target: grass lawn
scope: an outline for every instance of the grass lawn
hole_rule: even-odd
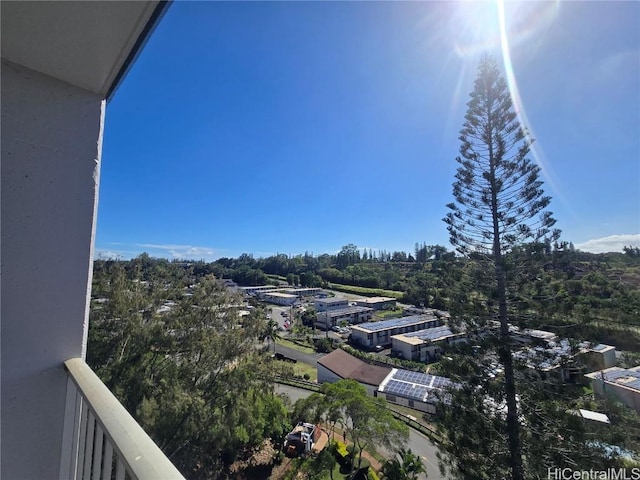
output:
[[[309,381],[316,382],[317,380],[317,369],[310,365],[303,363],[299,362],[294,365],[294,371],[296,375],[304,376],[305,373],[309,375]]]
[[[394,310],[382,310],[375,313],[375,317],[378,319],[383,319],[402,316],[403,311],[402,307]]]

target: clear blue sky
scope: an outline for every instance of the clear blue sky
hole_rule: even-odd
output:
[[[374,249],[412,251],[416,241],[449,246],[444,217],[457,164],[458,136],[481,52],[490,51],[503,63],[503,51],[508,51],[521,111],[536,141],[533,156],[543,166],[546,193],[553,197],[551,205],[564,239],[590,251],[621,249],[621,244],[640,244],[640,2],[507,3],[505,15],[507,50],[500,47],[499,8],[495,3],[449,2],[176,2],[170,7],[120,88],[107,106],[95,255],[131,257],[145,250],[154,256],[213,259],[224,256],[337,252],[346,243]]]

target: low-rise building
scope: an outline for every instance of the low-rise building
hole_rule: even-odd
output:
[[[445,390],[449,387],[455,385],[449,379],[423,373],[369,364],[353,356],[341,349],[338,349],[318,360],[318,382],[323,383],[327,382],[331,383],[344,379],[356,380],[366,388],[369,395],[384,398],[389,402],[405,406],[429,413],[436,413],[437,405],[440,401],[447,401],[448,395]]]
[[[259,293],[274,291],[279,289],[279,287],[272,285],[263,285],[259,286],[248,286],[238,287],[238,290],[242,292],[246,295],[256,295]]]
[[[314,306],[317,312],[321,312],[334,310],[348,307],[349,303],[347,299],[343,298],[335,297],[328,298],[319,298],[314,301]]]
[[[260,298],[264,301],[275,304],[279,305],[288,306],[292,305],[298,300],[298,296],[290,294],[277,291],[272,291],[270,292],[265,292],[260,294]]]
[[[391,336],[392,348],[392,353],[405,359],[420,362],[431,362],[436,361],[441,351],[443,345],[453,344],[466,341],[466,333],[453,333],[448,326],[434,326],[434,327],[413,332]]]
[[[357,324],[370,321],[372,319],[374,310],[371,308],[365,307],[354,306],[333,310],[327,310],[316,314],[316,327],[325,330],[339,325],[345,322],[349,324]]]
[[[393,368],[369,364],[348,353],[341,349],[337,349],[318,360],[318,383],[332,383],[344,379],[348,379],[355,380],[364,385],[370,395],[373,397],[379,386],[391,372]]]
[[[602,397],[611,396],[617,399],[631,408],[640,414],[640,366],[629,369],[618,367],[613,367],[587,374],[586,377],[590,379],[593,390],[595,394]]]
[[[389,402],[405,406],[431,414],[435,414],[437,410],[437,405],[442,401],[448,402],[450,395],[445,389],[455,386],[453,382],[447,378],[423,373],[394,368],[381,383],[375,396],[382,396]]]
[[[599,344],[587,349],[582,354],[582,359],[590,371],[599,370],[603,370],[615,366],[617,362],[616,353],[616,348],[613,346],[603,344]]]
[[[291,295],[295,295],[300,298],[317,295],[321,290],[320,288],[286,288],[279,290],[283,293],[289,294]]]
[[[363,298],[355,300],[355,305],[363,307],[369,307],[375,310],[392,310],[396,308],[397,301],[395,298],[387,297],[372,297],[368,298]]]
[[[397,335],[435,327],[441,325],[440,320],[434,316],[428,315],[416,315],[402,318],[386,320],[378,322],[370,322],[357,325],[352,328],[352,342],[360,345],[366,348],[373,348],[377,346],[390,346],[392,342],[390,337]]]

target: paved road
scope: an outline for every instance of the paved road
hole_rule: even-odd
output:
[[[439,472],[437,457],[436,458],[437,447],[427,437],[412,429],[410,429],[409,439],[406,447],[412,450],[412,452],[420,456],[426,469],[429,480],[447,480]],[[301,398],[305,398],[314,392],[298,388],[285,385],[276,385],[276,392],[288,395],[292,402],[294,402]],[[421,478],[425,478],[423,475]]]
[[[327,354],[325,353],[318,353],[308,354],[282,345],[276,344],[276,352],[284,355],[288,357],[307,364],[312,366],[317,369],[318,366],[317,361],[321,358]]]

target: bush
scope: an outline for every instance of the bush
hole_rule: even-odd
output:
[[[330,339],[326,338],[321,338],[319,339],[314,339],[314,348],[317,352],[322,353],[328,353],[332,351],[333,349],[333,345]]]
[[[331,451],[342,468],[343,467],[349,467],[351,464],[352,455],[347,448],[345,444],[339,441],[333,441],[331,444]]]

